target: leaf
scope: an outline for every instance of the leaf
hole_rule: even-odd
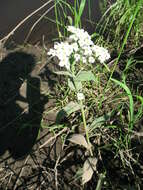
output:
[[[81,109],[79,108],[81,108],[79,104],[74,102],[71,102],[69,103],[63,108],[59,111],[56,118],[56,122],[58,123],[64,118],[67,116],[68,116],[73,113],[79,110]]]
[[[115,111],[116,110],[114,110],[106,114],[104,114],[104,115],[94,119],[90,126],[89,127],[90,132],[94,130],[96,128],[100,127],[104,124],[114,115]],[[119,105],[118,108],[120,107]]]
[[[82,71],[78,73],[76,77],[77,82],[78,81],[82,81],[80,82],[85,81],[96,81],[94,74],[90,71]]]
[[[96,170],[97,160],[96,158],[90,157],[84,162],[83,168],[82,183],[83,185],[89,181],[90,181],[92,177],[95,170]]]
[[[80,4],[79,11],[75,18],[76,18],[75,22],[76,21],[75,25],[78,26],[79,26],[79,22],[81,21],[81,17],[83,13],[86,2],[86,0],[82,0]]]
[[[80,104],[79,104],[75,102],[72,102],[72,101],[66,105],[63,109],[65,111],[68,116],[74,112],[80,110],[81,107]]]
[[[141,101],[141,105],[138,109],[137,114],[135,115],[135,119],[134,119],[136,123],[137,119],[138,121],[140,117],[141,118],[143,114],[143,97],[141,96],[136,95],[136,98]]]
[[[98,182],[96,188],[96,190],[101,190],[102,189],[102,185],[104,181],[105,175],[105,173],[101,173],[99,177]]]
[[[74,81],[76,88],[77,92],[78,91],[82,90],[82,85],[81,81],[74,80],[76,81]]]
[[[71,90],[75,91],[76,90],[73,82],[69,77],[68,80],[68,85]]]
[[[82,83],[79,81],[73,79],[73,82],[70,77],[69,79],[68,77],[68,85],[71,90],[76,91],[77,90],[78,91],[82,90]]]
[[[73,77],[71,73],[67,71],[54,71],[55,74],[60,75],[64,75],[68,76]]]
[[[68,22],[71,27],[73,24],[73,20],[71,16],[67,16]]]
[[[130,129],[132,130],[133,129],[134,115],[134,106],[133,97],[130,90],[127,86],[127,85],[115,79],[111,78],[111,80],[122,87],[126,92],[129,99],[129,103],[130,115]]]
[[[74,134],[74,136],[73,134],[71,138],[69,138],[69,142],[70,141],[73,143],[84,146],[86,149],[89,149],[89,146],[84,136],[80,134]]]
[[[110,72],[110,67],[109,69],[108,65],[103,62],[102,64],[103,64],[108,72]]]
[[[89,149],[89,146],[84,136],[80,134],[76,134],[72,135],[72,137],[68,140],[71,141],[73,143],[84,146],[86,149]]]
[[[81,178],[83,173],[83,168],[79,167],[81,168],[77,168],[79,169],[77,170],[75,175],[74,176],[74,180],[77,180]]]

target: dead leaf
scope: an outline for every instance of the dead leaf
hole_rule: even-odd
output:
[[[80,134],[76,134],[72,135],[72,137],[68,140],[71,141],[73,143],[84,146],[86,149],[89,149],[89,146],[84,136]]]
[[[96,158],[90,157],[84,162],[83,168],[82,181],[82,183],[83,185],[89,181],[90,181],[92,177],[95,170],[96,170],[97,160]]]

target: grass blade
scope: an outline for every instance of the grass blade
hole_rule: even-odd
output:
[[[81,17],[83,13],[86,2],[86,0],[82,0],[80,4],[79,11],[76,16],[75,21],[75,26],[79,27],[79,22],[81,21]]]
[[[129,100],[129,104],[130,114],[130,130],[134,129],[133,128],[134,116],[134,106],[133,97],[130,90],[127,86],[127,85],[115,79],[111,78],[112,81],[121,86],[121,88],[123,88],[126,92],[128,96]]]

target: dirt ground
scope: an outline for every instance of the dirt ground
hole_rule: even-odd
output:
[[[48,150],[44,151],[46,145],[41,148],[37,148],[50,138],[48,130],[41,131],[41,121],[45,110],[50,110],[54,104],[54,100],[48,98],[48,94],[52,89],[57,80],[53,79],[52,72],[49,68],[44,67],[47,61],[46,56],[38,46],[28,46],[12,50],[1,49],[0,74],[0,189],[37,189],[41,188],[42,179],[45,178],[45,172],[47,172],[43,165],[44,160],[49,159]],[[49,117],[46,117],[46,124],[54,123],[55,116],[55,112],[49,112]],[[38,160],[33,157],[39,157],[40,156]],[[39,163],[35,163],[36,159]],[[41,170],[43,167],[43,173]],[[27,183],[31,183],[28,186]]]
[[[33,46],[31,45],[27,45],[24,47],[16,47],[11,50],[6,50],[5,48],[1,48],[0,67],[0,189],[3,190],[40,190],[45,189],[49,190],[60,189],[83,189],[73,178],[76,172],[76,167],[81,166],[83,162],[82,157],[82,151],[79,151],[77,155],[75,151],[75,146],[63,150],[61,135],[68,134],[68,128],[63,128],[60,132],[55,135],[48,129],[44,128],[41,128],[41,123],[45,126],[50,126],[55,122],[57,110],[55,110],[55,103],[56,99],[55,92],[55,86],[60,79],[52,72],[56,69],[54,65],[48,62],[46,51],[38,45]],[[53,93],[54,99],[48,95]],[[58,163],[60,159],[62,166]]]

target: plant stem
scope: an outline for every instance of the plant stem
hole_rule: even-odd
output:
[[[57,2],[55,0],[55,12],[56,24],[59,37],[60,39],[61,37],[61,35],[59,26],[58,17],[58,13]]]
[[[86,139],[89,146],[89,150],[92,157],[93,155],[93,153],[90,145],[91,145],[88,132],[87,126],[86,122],[84,109],[83,106],[82,100],[80,101],[81,109],[82,116],[84,127],[84,128],[86,135]]]
[[[105,178],[105,174],[101,173],[103,174],[100,174],[98,182],[96,188],[96,190],[101,190],[104,178]]]

